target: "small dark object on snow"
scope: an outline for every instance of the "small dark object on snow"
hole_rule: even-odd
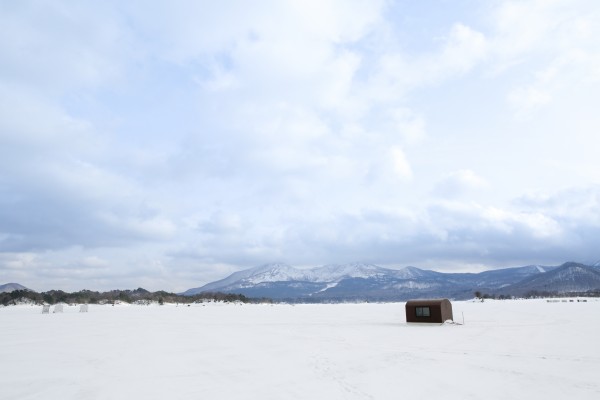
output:
[[[407,302],[405,307],[406,311],[406,321],[409,322],[436,323],[442,323],[448,320],[453,320],[452,305],[448,299],[427,299],[425,300],[410,300]]]

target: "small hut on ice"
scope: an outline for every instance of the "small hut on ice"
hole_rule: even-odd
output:
[[[410,300],[407,302],[405,307],[406,311],[406,321],[409,322],[436,323],[442,323],[448,320],[453,320],[452,305],[448,299],[430,299],[428,300]]]

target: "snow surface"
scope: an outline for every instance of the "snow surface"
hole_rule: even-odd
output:
[[[546,271],[546,270],[540,266],[538,265],[535,266],[537,270],[541,273],[547,272]]]
[[[202,398],[281,399],[537,399],[600,399],[600,347],[596,338],[600,327],[600,301],[590,299],[586,302],[548,302],[540,300],[453,302],[455,320],[466,325],[405,324],[404,303],[376,304],[299,305],[250,305],[218,304],[183,306],[110,306],[90,305],[88,313],[79,313],[77,306],[65,306],[62,314],[41,314],[42,307],[26,305],[0,308],[0,390],[2,399],[198,399]]]
[[[343,279],[350,278],[371,278],[388,274],[393,271],[391,270],[371,264],[351,263],[349,264],[331,264],[309,270],[311,281],[318,282],[338,282]]]

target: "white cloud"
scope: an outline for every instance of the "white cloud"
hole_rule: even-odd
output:
[[[195,77],[194,76],[193,80],[200,85],[205,89],[216,92],[221,91],[230,90],[239,87],[239,83],[237,79],[234,74],[226,70],[222,66],[216,65],[211,68],[211,72],[209,78]]]
[[[39,89],[43,89],[55,93],[64,93],[66,89],[81,86],[93,88],[122,76],[124,66],[122,62],[131,54],[125,51],[129,38],[129,33],[121,22],[119,14],[108,4],[90,6],[60,2],[43,2],[34,4],[21,2],[4,6],[0,19],[2,34],[0,38],[0,48],[3,54],[3,80],[15,80]]]
[[[89,149],[98,143],[91,131],[90,124],[85,120],[71,116],[59,105],[48,100],[45,96],[30,88],[17,83],[5,83],[0,80],[0,139],[4,144],[5,153],[12,146],[22,146],[38,153],[49,151],[60,152],[64,143],[68,142],[73,150],[79,150],[83,147]],[[58,145],[55,149],[51,145]]]
[[[516,230],[524,229],[529,232],[533,238],[558,238],[562,232],[560,225],[557,221],[541,213],[536,212],[532,213],[517,212],[513,212],[496,208],[487,208],[483,214],[484,218],[489,221],[492,226],[509,234],[513,233]]]
[[[504,57],[522,58],[532,56],[539,56],[557,49],[564,50],[571,49],[578,44],[593,43],[594,31],[597,27],[594,21],[599,16],[597,5],[594,1],[586,0],[565,1],[567,0],[550,1],[530,0],[528,1],[502,1],[495,10],[492,17],[495,39],[494,48]]]
[[[0,49],[3,55],[0,84],[0,269],[16,276],[78,287],[83,283],[109,287],[113,281],[137,286],[136,279],[162,289],[172,285],[184,289],[189,280],[213,279],[242,267],[275,260],[306,264],[363,260],[396,265],[447,266],[559,261],[595,251],[590,239],[598,228],[596,192],[559,192],[559,188],[597,183],[598,84],[600,80],[597,33],[599,9],[595,2],[504,1],[485,6],[459,2],[433,15],[426,6],[364,1],[233,3],[224,4],[188,1],[79,4],[59,2],[32,7],[26,3],[7,4],[0,18]],[[510,199],[536,188],[548,193],[548,201],[526,200],[510,203]]]
[[[529,212],[539,211],[552,216],[557,219],[562,220],[571,220],[570,224],[574,226],[589,224],[594,225],[600,223],[600,187],[596,185],[585,187],[576,187],[563,190],[553,193],[529,193],[514,201],[516,205],[523,208]]]
[[[489,188],[489,183],[484,179],[471,170],[467,169],[455,171],[445,174],[445,175],[435,186],[433,193],[439,196],[448,197],[456,197],[467,193],[471,193],[476,190]]]
[[[405,179],[412,179],[413,173],[411,167],[402,149],[396,146],[390,150],[391,154],[394,171],[400,178]]]
[[[125,235],[148,240],[162,240],[172,238],[176,230],[176,225],[170,220],[164,217],[133,217],[129,216],[125,217],[118,215],[107,213],[103,213],[98,216],[98,220],[107,224],[107,226],[114,230],[116,234],[120,233]]]
[[[576,1],[541,1],[533,0],[523,2],[505,1],[496,10],[494,15],[495,29],[490,46],[494,62],[503,73],[509,73],[513,70],[521,70],[529,77],[526,81],[513,86],[506,97],[516,110],[519,116],[527,115],[533,111],[556,100],[560,100],[575,87],[598,81],[600,60],[598,56],[599,46],[595,39],[600,33],[597,21],[600,17],[600,12],[595,2],[586,0]]]
[[[546,90],[532,86],[521,88],[514,89],[509,93],[508,98],[509,102],[521,113],[529,111],[548,104],[552,99],[551,94]]]
[[[240,232],[244,225],[242,219],[238,214],[232,213],[227,213],[220,210],[215,212],[206,220],[199,223],[198,229],[209,234],[223,234]]]
[[[395,133],[399,133],[406,143],[410,145],[419,144],[426,136],[426,123],[424,118],[411,110],[406,108],[397,108],[390,111],[389,119],[391,125],[390,130]]]
[[[92,256],[88,256],[84,257],[81,263],[84,266],[90,268],[105,268],[109,266],[110,264],[108,261],[102,258],[97,256],[91,255]]]
[[[371,84],[376,88],[369,90],[377,100],[386,101],[402,98],[409,91],[425,86],[435,85],[448,79],[462,76],[473,68],[485,58],[487,50],[486,38],[482,33],[462,24],[454,24],[441,42],[443,45],[433,51],[421,54],[411,55],[400,52],[384,53],[380,58],[377,74],[371,80]]]
[[[448,36],[446,44],[437,60],[432,64],[437,69],[434,74],[443,76],[454,73],[465,73],[470,70],[485,57],[487,49],[487,44],[485,36],[482,33],[462,24],[456,23],[452,28]]]
[[[38,255],[34,253],[25,252],[21,253],[16,253],[4,252],[0,254],[1,258],[2,266],[7,269],[16,270],[23,270],[29,268],[33,265],[36,265],[36,260],[38,259]]]

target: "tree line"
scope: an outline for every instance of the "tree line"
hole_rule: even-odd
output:
[[[519,296],[504,294],[490,294],[479,291],[474,292],[475,297],[480,300],[491,299],[500,299],[498,300],[512,299],[516,297],[529,299],[536,298],[547,298],[570,297],[600,297],[600,290],[596,289],[595,290],[567,292],[551,291],[545,291],[531,290]]]
[[[174,293],[163,291],[151,292],[141,288],[133,290],[113,290],[105,292],[86,290],[71,293],[60,290],[52,290],[45,292],[37,292],[29,290],[17,290],[10,292],[0,293],[0,304],[5,306],[17,304],[25,301],[37,304],[49,304],[51,305],[59,303],[74,304],[113,304],[116,302],[122,302],[131,303],[140,302],[177,303],[188,304],[197,302],[214,301],[228,302],[259,303],[271,302],[271,300],[266,298],[249,298],[241,294],[236,294],[216,292],[206,292],[190,296],[186,296]]]

